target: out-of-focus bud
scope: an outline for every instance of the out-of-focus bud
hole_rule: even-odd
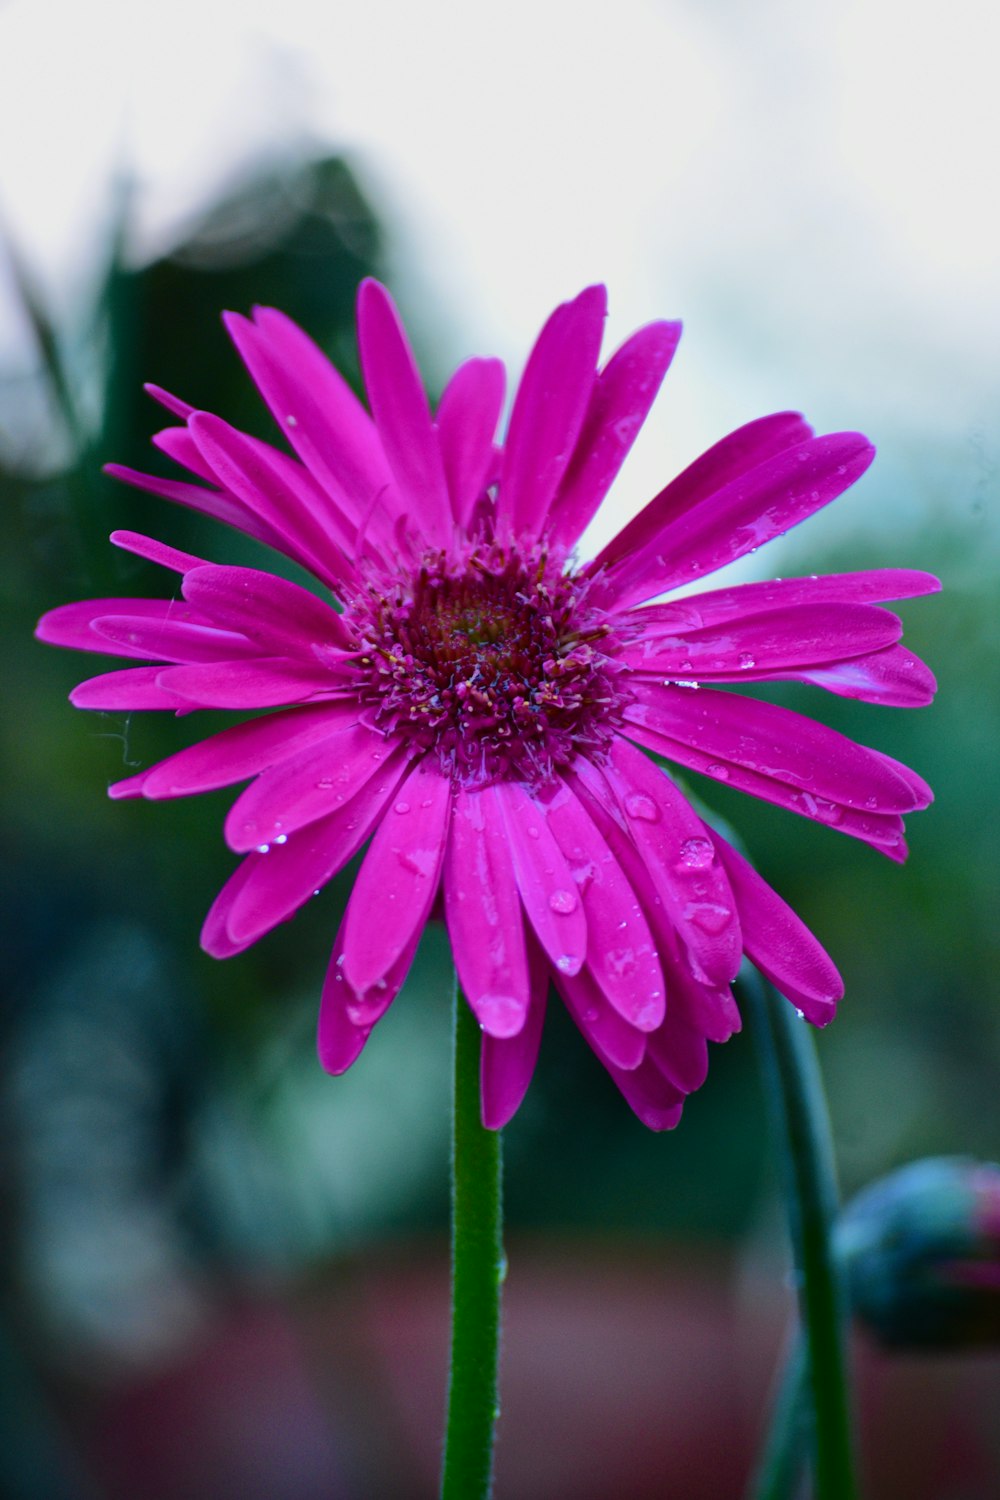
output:
[[[866,1188],[845,1209],[838,1224],[836,1244],[852,1309],[884,1345],[900,1349],[940,1349],[981,1348],[1000,1344],[1000,1166],[957,1157],[925,1159],[906,1166]]]

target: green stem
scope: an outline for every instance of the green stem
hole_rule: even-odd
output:
[[[498,1409],[498,1371],[501,1287],[504,1275],[502,1240],[502,1158],[500,1133],[485,1129],[481,1123],[479,1069],[481,1038],[479,1027],[456,982],[454,1009],[454,1081],[452,1175],[452,1345],[441,1500],[486,1500],[491,1493],[494,1429]]]
[[[777,1391],[774,1397],[766,1442],[760,1456],[750,1489],[751,1500],[792,1500],[802,1474],[806,1428],[806,1382],[808,1371],[806,1344],[801,1332],[797,1331],[788,1350]]]
[[[798,1286],[799,1309],[806,1350],[806,1391],[812,1411],[812,1449],[816,1500],[853,1500],[857,1495],[846,1368],[843,1299],[831,1238],[839,1203],[831,1129],[817,1057],[809,1027],[798,1018],[793,1007],[750,968],[742,980],[758,1042],[766,1096],[777,1138],[782,1142],[785,1190]]]

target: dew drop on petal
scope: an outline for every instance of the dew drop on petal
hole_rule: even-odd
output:
[[[805,1014],[803,1010],[797,1008],[796,1011],[797,1018],[803,1021],[806,1019]]]
[[[410,810],[410,805],[408,802],[401,800],[394,805],[394,812],[400,815],[406,815]]]
[[[576,910],[579,903],[575,893],[567,889],[560,889],[553,892],[549,898],[549,904],[552,910],[559,914],[570,914]]]
[[[749,670],[755,667],[757,661],[752,654],[747,652],[743,652],[739,654],[738,663],[740,670]]]
[[[556,961],[556,966],[560,972],[571,974],[578,973],[581,966],[580,960],[570,955],[563,954]]]
[[[644,793],[633,792],[628,794],[624,800],[624,807],[626,812],[630,817],[650,822],[656,822],[659,818],[659,810],[653,799]]]
[[[689,838],[683,841],[680,847],[680,858],[679,869],[701,870],[710,867],[714,860],[714,849],[711,841],[706,838],[698,836]]]
[[[270,852],[270,844],[266,843],[262,843],[256,847],[256,852],[263,855]]]
[[[726,781],[730,779],[730,771],[728,767],[721,763],[710,763],[706,768],[706,773],[721,781]]]
[[[684,917],[709,935],[718,935],[727,926],[733,916],[731,908],[720,903],[708,902],[692,902],[685,907]]]

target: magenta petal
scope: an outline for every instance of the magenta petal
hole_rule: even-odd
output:
[[[259,658],[252,660],[219,662],[159,669],[159,680],[163,688],[193,706],[228,709],[246,709],[285,706],[322,696],[336,690],[337,684],[332,675],[318,665],[310,671],[304,663],[283,658]]]
[[[322,992],[317,1027],[317,1051],[321,1065],[328,1074],[338,1076],[347,1071],[357,1059],[367,1042],[372,1028],[357,1026],[350,1020],[346,1008],[346,988],[339,968],[331,961]]]
[[[344,921],[344,977],[359,999],[385,980],[389,970],[427,920],[438,888],[451,802],[450,784],[435,765],[422,761],[411,771],[374,836],[351,895]]]
[[[669,485],[636,520],[650,512],[645,529],[653,534],[639,550],[627,550],[621,561],[608,566],[602,585],[619,608],[711,573],[791,529],[844,492],[866,471],[874,456],[874,447],[859,433],[843,433],[813,438],[770,458],[692,505],[688,494],[681,490],[681,506]]]
[[[481,1053],[481,1108],[483,1125],[488,1129],[499,1129],[508,1123],[522,1102],[533,1073],[539,1051],[545,1014],[548,986],[548,968],[536,945],[532,945],[529,961],[531,972],[531,997],[526,1020],[516,1035],[508,1038],[499,1038],[484,1032]]]
[[[94,622],[104,617],[125,614],[156,624],[170,617],[180,622],[208,623],[205,617],[186,603],[159,599],[125,598],[101,598],[76,602],[56,607],[42,616],[35,630],[36,638],[48,644],[109,655],[135,656],[145,654],[137,650],[113,649],[110,641],[94,631]]]
[[[160,685],[159,678],[163,669],[159,666],[143,666],[104,673],[81,682],[69,694],[69,701],[78,709],[110,711],[171,710],[176,712],[187,711],[193,706],[188,701]]]
[[[553,539],[568,546],[574,544],[590,522],[627,456],[654,401],[682,334],[680,322],[657,322],[637,331],[611,358],[594,385],[579,438],[551,510],[549,532]]]
[[[904,813],[915,809],[919,802],[907,780],[873,751],[797,712],[763,701],[712,689],[691,690],[675,686],[655,686],[634,680],[635,702],[624,711],[628,721],[650,734],[664,736],[791,788],[800,795],[879,813]]]
[[[197,477],[212,485],[216,485],[216,476],[210,465],[206,462],[186,425],[185,426],[168,428],[154,434],[151,440],[154,446],[173,461],[186,468]]]
[[[608,764],[602,769],[628,822],[629,831],[644,860],[656,890],[687,951],[695,974],[707,983],[724,984],[732,980],[738,971],[742,950],[736,906],[724,872],[716,861],[704,824],[666,774],[626,741],[615,742]]]
[[[650,1129],[660,1131],[674,1128],[681,1118],[685,1094],[668,1081],[652,1061],[648,1057],[634,1070],[624,1070],[605,1064],[613,1080],[640,1121]]]
[[[386,972],[385,976],[366,995],[358,996],[352,991],[343,973],[344,958],[343,951],[344,925],[342,924],[335,943],[328,976],[331,991],[345,1009],[347,1020],[356,1027],[369,1030],[382,1017],[400,992],[415,958],[422,933],[421,927],[415,929],[402,952]]]
[[[928,573],[906,569],[884,569],[850,573],[791,578],[743,584],[699,593],[661,604],[644,605],[625,614],[626,621],[642,628],[645,634],[678,634],[743,619],[747,615],[785,609],[791,605],[872,604],[929,594],[940,590],[940,581]]]
[[[356,704],[324,704],[289,710],[236,725],[179,752],[143,773],[142,795],[153,800],[204,792],[242,781],[263,771],[319,740],[327,739],[357,720]]]
[[[186,573],[183,583],[184,597],[224,629],[241,631],[267,655],[303,655],[312,663],[315,645],[349,650],[355,642],[335,610],[300,585],[254,568],[206,565]]]
[[[186,402],[150,381],[143,384],[143,391],[172,413],[185,421],[195,408]]]
[[[587,968],[608,1000],[626,1021],[642,1031],[651,1031],[662,1023],[665,1008],[664,979],[653,939],[641,905],[609,847],[572,791],[563,784],[546,806],[546,818],[578,884],[587,925]]]
[[[549,828],[544,810],[523,786],[515,782],[503,782],[496,785],[496,794],[503,812],[515,877],[527,917],[542,947],[558,971],[572,975],[579,972],[587,953],[587,925],[573,872]]]
[[[484,1030],[495,1037],[512,1037],[524,1026],[530,995],[530,982],[522,910],[495,788],[477,790],[460,789],[456,792],[443,878],[446,919],[461,988]]]
[[[441,452],[420,375],[395,305],[385,288],[370,278],[361,283],[358,296],[358,335],[361,365],[372,412],[388,462],[418,531],[437,546],[446,546],[450,538],[452,513]]]
[[[584,968],[575,976],[556,973],[554,982],[574,1021],[592,1048],[605,1064],[630,1069],[637,1068],[645,1055],[648,1033],[628,1023],[616,1009],[611,1006],[599,987],[590,968]]]
[[[584,421],[595,380],[606,309],[606,290],[601,286],[589,287],[571,302],[559,306],[546,322],[530,355],[515,398],[504,450],[499,499],[500,512],[514,535],[537,536],[544,528],[551,503],[565,474]]]
[[[893,707],[924,707],[932,702],[937,686],[935,676],[922,660],[900,644],[866,656],[802,671],[796,674],[799,679],[838,695]]]
[[[234,851],[243,852],[288,836],[304,826],[330,814],[349,801],[389,755],[385,739],[366,726],[357,723],[342,725],[332,722],[329,736],[307,745],[260,774],[239,796],[225,819],[225,838]]]
[[[255,307],[252,339],[240,348],[281,427],[304,461],[317,472],[326,473],[357,507],[351,513],[355,527],[369,514],[374,497],[390,491],[392,476],[373,421],[346,381],[304,331],[283,313],[270,307]],[[306,419],[289,425],[288,415],[304,411]],[[398,513],[396,505],[386,516]]]
[[[439,441],[455,522],[467,529],[475,505],[491,480],[494,463],[494,441],[505,392],[505,370],[501,361],[493,359],[472,359],[460,366],[444,389],[436,416]]]
[[[670,1006],[663,1025],[647,1039],[647,1057],[671,1084],[685,1094],[693,1092],[702,1086],[708,1074],[708,1050],[705,1034],[684,1015],[679,1007]]]
[[[368,838],[405,772],[406,759],[398,752],[382,763],[345,806],[289,836],[286,844],[272,843],[267,854],[254,853],[246,857],[253,873],[228,913],[228,935],[245,947],[291,915],[340,870]]]
[[[718,834],[713,834],[713,842],[726,869],[739,906],[746,953],[751,960],[789,1000],[798,1006],[809,1021],[822,1027],[832,1019],[844,989],[840,975],[826,952],[798,916],[773,890],[743,857]]]
[[[109,539],[113,544],[121,549],[176,572],[183,573],[193,568],[205,565],[205,560],[167,545],[153,538],[127,530],[117,530],[112,532]]]
[[[104,473],[132,486],[211,517],[270,545],[279,545],[271,528],[223,491],[146,474],[123,465],[111,463],[104,466]]]
[[[247,947],[252,939],[241,942],[234,940],[228,932],[228,920],[234,904],[254,872],[254,863],[250,857],[242,861],[220,890],[206,917],[200,937],[201,947],[212,957],[223,959],[233,956]]]
[[[267,535],[276,539],[276,545],[324,579],[339,584],[353,572],[347,560],[353,549],[354,531],[337,502],[316,485],[309,473],[272,448],[243,433],[213,415],[199,412],[193,415],[188,426],[202,454],[225,489],[233,494],[244,508],[264,521]]]
[[[792,605],[742,617],[730,623],[675,634],[653,633],[626,647],[620,657],[635,673],[696,680],[712,677],[735,681],[752,673],[754,680],[876,651],[895,643],[903,631],[898,617],[883,609],[868,605],[841,605],[828,603]]]
[[[106,643],[102,649],[117,655],[188,664],[259,658],[259,648],[243,636],[208,625],[193,624],[183,619],[184,609],[179,609],[175,617],[170,612],[172,601],[167,601],[162,610],[162,618],[149,619],[146,614],[107,614],[94,619],[92,629],[95,637]]]

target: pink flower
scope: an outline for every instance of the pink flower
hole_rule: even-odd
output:
[[[273,308],[226,318],[228,330],[295,456],[250,437],[152,386],[149,392],[181,420],[153,441],[202,483],[169,481],[111,465],[117,477],[227,522],[303,565],[320,581],[318,594],[263,570],[213,564],[132,532],[114,533],[115,544],[181,574],[181,600],[101,599],[53,609],[37,629],[45,642],[134,659],[139,664],[83,681],[70,698],[81,709],[280,709],[235,725],[110,788],[112,797],[168,798],[247,781],[225,821],[227,843],[244,858],[208,913],[201,942],[217,958],[238,953],[296,911],[371,839],[334,946],[319,1016],[319,1057],[330,1072],[347,1070],[401,987],[439,892],[463,990],[482,1027],[483,1121],[499,1128],[518,1108],[535,1064],[550,981],[636,1114],[654,1130],[671,1127],[707,1072],[707,1041],[725,1041],[741,1024],[730,988],[744,952],[815,1025],[830,1020],[843,987],[832,961],[797,916],[693,807],[644,750],[840,830],[902,861],[904,814],[931,801],[930,788],[905,766],[793,711],[727,690],[730,684],[794,679],[883,705],[926,705],[935,689],[930,671],[900,644],[901,622],[879,604],[937,590],[938,580],[918,571],[890,570],[745,584],[651,605],[643,603],[711,573],[799,523],[848,488],[868,468],[874,449],[857,433],[816,437],[798,414],[765,416],[725,438],[664,488],[593,561],[578,563],[573,549],[613,481],[653,401],[676,347],[681,326],[661,321],[640,329],[598,370],[606,292],[593,286],[551,314],[526,364],[502,447],[494,442],[505,388],[501,362],[474,358],[457,369],[432,416],[399,316],[385,289],[367,280],[358,294],[359,344],[370,415],[305,333]]]

